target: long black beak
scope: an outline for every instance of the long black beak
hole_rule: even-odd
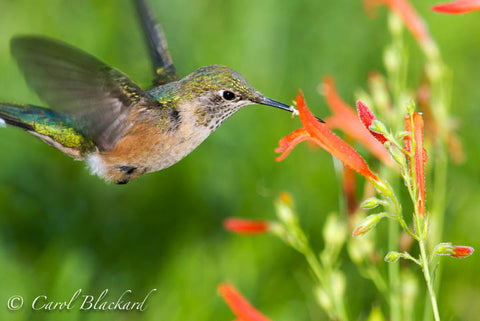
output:
[[[263,100],[257,103],[264,105],[272,106],[277,108],[291,112],[293,112],[293,111],[292,107],[277,101],[271,99],[266,97],[263,97]],[[323,123],[325,122],[321,119],[315,116],[316,119],[321,122]]]

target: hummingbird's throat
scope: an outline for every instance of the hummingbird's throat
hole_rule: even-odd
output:
[[[204,108],[200,107],[195,111],[194,116],[196,120],[195,125],[207,128],[211,133],[215,130],[228,118],[236,112],[239,109],[234,107],[229,107],[219,108],[208,110]]]

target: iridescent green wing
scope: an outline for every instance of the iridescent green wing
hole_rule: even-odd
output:
[[[170,82],[180,80],[167,47],[167,43],[162,29],[160,25],[156,23],[153,15],[145,0],[134,0],[134,3],[139,16],[144,35],[149,48],[149,52],[154,70],[154,78],[153,83],[156,87]]]
[[[111,150],[131,125],[127,120],[128,112],[134,105],[143,100],[148,103],[157,104],[144,91],[120,71],[108,66],[96,58],[64,43],[40,37],[28,36],[12,38],[11,45],[11,51],[25,77],[27,83],[47,105],[55,111],[65,113],[66,117],[70,118],[75,127],[94,140],[100,150]]]

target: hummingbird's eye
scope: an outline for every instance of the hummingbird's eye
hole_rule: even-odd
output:
[[[223,90],[222,97],[226,100],[231,100],[235,99],[236,96],[235,95],[233,92],[225,90],[224,92]]]

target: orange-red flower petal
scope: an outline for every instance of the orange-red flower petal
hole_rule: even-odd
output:
[[[459,1],[454,1],[446,3],[438,4],[431,7],[432,10],[437,12],[451,14],[463,14],[472,12],[480,10],[480,0],[457,0]]]
[[[237,318],[242,321],[271,321],[268,318],[254,308],[239,292],[232,284],[223,283],[218,286],[218,289],[223,298]]]
[[[224,228],[231,232],[239,234],[262,234],[267,232],[269,227],[269,222],[262,220],[254,220],[238,218],[228,218],[223,221]]]
[[[324,124],[319,121],[311,114],[306,105],[304,99],[303,94],[299,89],[300,95],[297,95],[296,99],[301,121],[305,129],[311,137],[311,140],[323,148],[342,162],[367,178],[367,179],[378,180],[378,177],[372,173],[363,159],[353,148],[338,137]]]
[[[334,115],[325,119],[326,124],[330,128],[338,128],[353,138],[361,144],[375,156],[387,165],[391,166],[393,164],[392,160],[383,144],[375,139],[365,127],[359,119],[353,108],[352,108],[342,100],[337,91],[335,85],[333,78],[330,76],[325,76],[322,82],[323,92],[328,105]]]
[[[449,255],[456,258],[464,258],[470,256],[474,251],[475,250],[471,247],[467,246],[453,246],[453,254]]]
[[[364,103],[359,100],[358,100],[356,104],[357,106],[358,115],[360,119],[364,125],[368,130],[380,143],[384,144],[387,140],[383,134],[377,133],[371,130],[370,129],[370,125],[371,126],[374,120],[376,120],[375,116],[374,115],[371,111]]]
[[[274,151],[277,153],[283,153],[275,159],[277,162],[283,160],[291,151],[295,146],[301,142],[312,138],[310,135],[304,128],[299,128],[288,135],[279,140],[279,146]]]
[[[420,215],[425,215],[425,168],[424,164],[427,159],[427,154],[424,148],[424,124],[422,115],[418,113],[413,113],[413,132],[412,129],[412,120],[410,115],[405,116],[405,130],[411,134],[405,137],[405,149],[409,152],[414,154],[413,160],[414,162],[413,166],[415,173],[416,184],[418,189],[417,196],[417,208]],[[412,151],[413,142],[412,139],[415,139],[415,150]]]

